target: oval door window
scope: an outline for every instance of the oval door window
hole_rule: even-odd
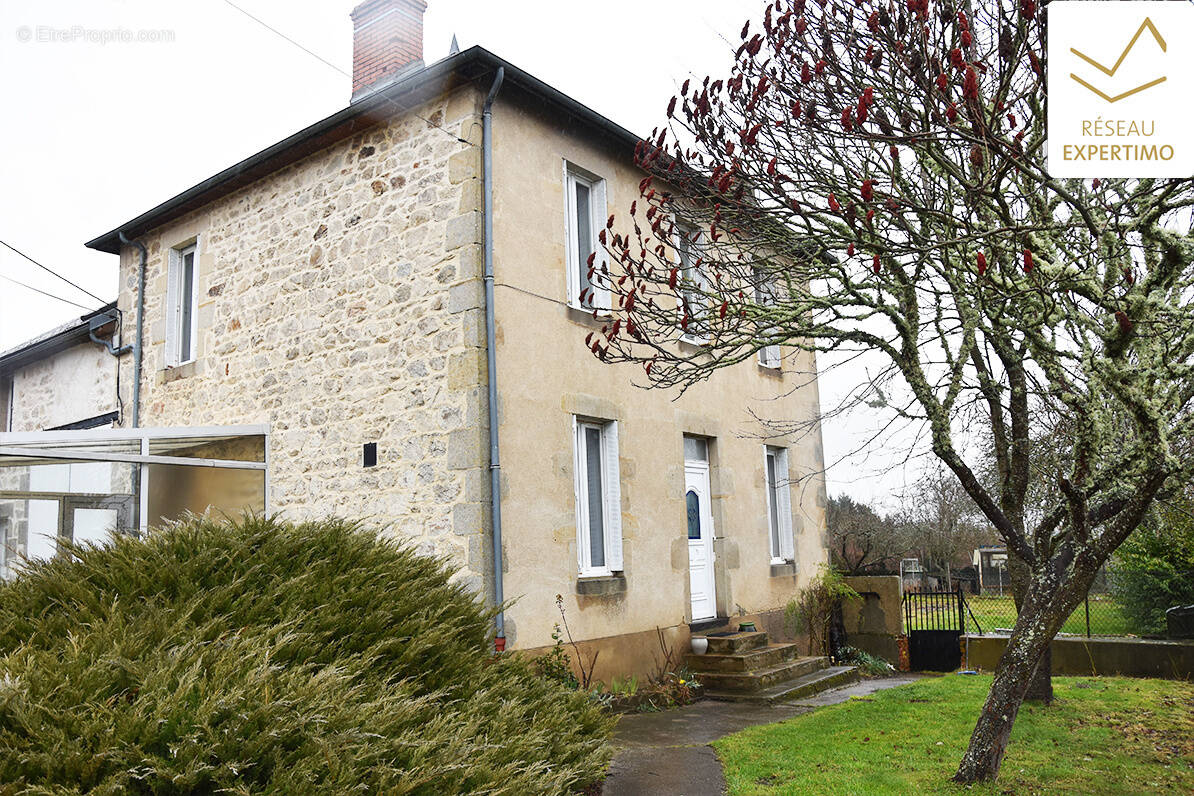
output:
[[[686,497],[688,537],[690,539],[701,539],[699,495],[693,490],[688,490]]]

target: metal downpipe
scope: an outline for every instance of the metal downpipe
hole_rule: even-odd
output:
[[[136,331],[133,348],[134,364],[133,409],[132,428],[140,427],[140,410],[144,316],[146,269],[148,256],[146,247],[140,241],[128,239],[122,231],[118,236],[122,244],[135,246],[140,253],[137,300]]]
[[[503,567],[501,509],[501,482],[494,300],[493,237],[493,192],[492,105],[500,90],[505,76],[504,67],[499,67],[493,83],[484,103],[482,117],[482,153],[484,220],[483,248],[488,400],[488,415],[490,450],[491,513],[492,551],[494,580],[495,618],[495,652],[505,651]]]

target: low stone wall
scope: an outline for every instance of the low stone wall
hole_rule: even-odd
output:
[[[1194,641],[1180,641],[1109,637],[1058,637],[1052,643],[1052,674],[1081,676],[1110,675],[1187,679],[1194,677]],[[968,644],[968,658],[963,668],[993,671],[1006,646],[1009,637],[1005,635],[972,635],[961,638],[965,649]]]
[[[902,610],[902,594],[900,577],[894,576],[853,576],[844,578],[845,582],[859,594],[861,599],[844,601],[843,606],[843,618],[848,645],[896,664],[901,660],[900,639],[903,635]]]

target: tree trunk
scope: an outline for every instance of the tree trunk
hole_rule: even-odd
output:
[[[1033,681],[1033,676],[1053,637],[1046,629],[1043,613],[1039,608],[1025,610],[1020,614],[1007,647],[998,664],[991,688],[965,754],[954,777],[954,781],[964,784],[996,779],[1019,708]]]
[[[1086,593],[1093,578],[1093,570],[1076,568],[1061,577],[1042,575],[1027,584],[1008,646],[998,662],[991,688],[965,754],[954,777],[955,782],[966,784],[993,779],[997,776],[1020,705],[1034,684],[1034,677],[1043,673],[1048,679],[1051,698],[1051,659],[1048,654],[1053,638]]]
[[[1050,704],[1053,698],[1051,644],[1046,647],[1039,664],[1036,668],[1026,692],[1024,698],[1030,701]],[[1029,569],[1023,561],[1009,551],[1008,560],[1008,570],[1014,602],[1018,616],[1024,603],[1031,574]]]

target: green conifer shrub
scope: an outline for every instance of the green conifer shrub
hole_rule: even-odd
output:
[[[73,548],[70,555],[31,565],[27,572],[0,587],[0,793],[192,794],[205,793],[568,793],[600,779],[608,762],[611,720],[580,693],[544,679],[516,655],[495,660],[488,652],[492,614],[451,578],[443,561],[424,558],[351,522],[333,520],[293,524],[255,517],[229,523],[197,518],[138,540],[122,536],[109,546]]]

